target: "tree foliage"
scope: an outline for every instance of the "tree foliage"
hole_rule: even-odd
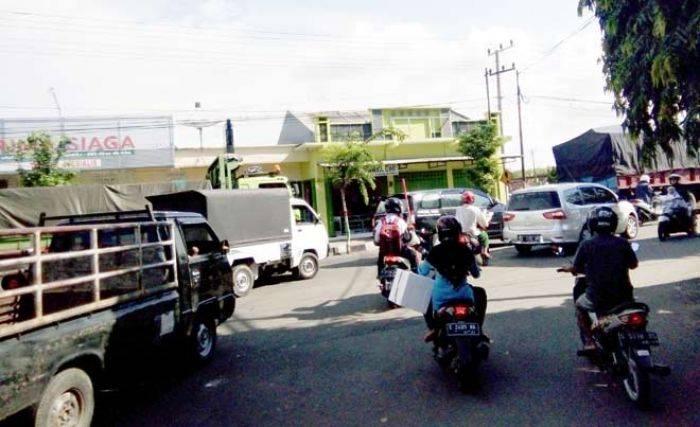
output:
[[[69,140],[67,139],[62,139],[55,145],[49,134],[44,132],[33,132],[24,140],[17,142],[13,148],[13,155],[16,161],[20,164],[19,171],[21,185],[27,187],[55,186],[67,184],[74,177],[74,173],[61,169],[58,165],[65,153]],[[27,170],[22,167],[22,164],[29,160],[32,164],[31,169]]]
[[[372,172],[379,167],[364,143],[352,141],[330,144],[324,149],[324,159],[328,165],[326,171],[326,175],[334,185],[338,186],[342,189],[346,189],[353,184],[357,184],[365,202],[368,203],[368,193],[367,188],[375,188],[374,176]]]
[[[503,139],[499,134],[497,126],[491,123],[478,125],[470,131],[459,136],[459,151],[464,155],[472,158],[472,165],[465,169],[466,179],[475,186],[490,193],[494,193],[496,184],[500,178],[501,174],[501,170],[498,159],[494,157],[503,143]]]
[[[700,143],[700,2],[696,0],[579,0],[579,14],[586,8],[593,9],[603,31],[603,70],[606,76],[607,88],[616,95],[615,109],[626,117],[623,125],[636,137],[641,135],[643,139],[643,158],[646,163],[652,163],[658,145],[669,156],[673,156],[670,143],[684,137],[688,142],[688,154],[697,154]]]

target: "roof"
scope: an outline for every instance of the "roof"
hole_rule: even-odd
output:
[[[540,186],[534,187],[530,187],[514,191],[511,195],[531,192],[550,191],[554,191],[565,190],[576,187],[583,184],[590,185],[595,185],[590,183],[560,183],[556,184],[548,184]]]

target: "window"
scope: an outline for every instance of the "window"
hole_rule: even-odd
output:
[[[595,188],[593,187],[582,187],[579,189],[582,196],[583,202],[583,204],[587,205],[596,203],[596,195]]]
[[[568,190],[564,191],[564,195],[566,202],[571,204],[578,205],[582,205],[584,204],[582,194],[575,188]]]
[[[182,228],[185,242],[187,247],[188,253],[192,254],[195,247],[197,248],[199,256],[215,252],[219,249],[218,241],[214,237],[209,227],[205,224],[183,224]]]
[[[318,124],[319,132],[319,141],[322,142],[327,142],[328,140],[328,123],[325,121],[319,121],[319,126]]]
[[[371,135],[371,124],[330,124],[331,132],[331,140],[334,141],[363,140],[367,140]]]
[[[286,184],[282,182],[277,182],[279,183],[262,183],[258,185],[258,188],[262,189],[269,188],[287,188],[287,186]]]
[[[613,204],[617,203],[617,199],[614,194],[606,189],[598,187],[594,187],[595,195],[595,203],[602,204]]]
[[[419,209],[440,209],[440,195],[437,193],[430,193],[425,195],[419,203]]]
[[[474,126],[470,123],[466,122],[461,121],[463,122],[453,122],[452,124],[453,136],[457,137],[458,136],[465,133],[469,132],[472,128]]]
[[[296,224],[316,224],[317,219],[313,212],[305,206],[301,205],[295,205],[293,208],[294,215]]]
[[[446,208],[455,208],[460,206],[462,198],[460,193],[454,193],[443,193],[441,203],[441,207]]]
[[[552,191],[548,192],[543,191],[539,192],[523,193],[512,195],[508,205],[508,211],[534,211],[552,209],[561,207],[560,201],[557,192]]]

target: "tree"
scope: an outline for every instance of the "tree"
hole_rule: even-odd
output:
[[[498,159],[494,157],[503,142],[503,138],[499,134],[496,126],[492,123],[486,123],[478,125],[470,131],[459,136],[459,145],[458,149],[462,154],[471,158],[473,163],[470,167],[465,170],[467,181],[471,183],[478,188],[490,193],[494,192],[496,184],[500,178],[501,174],[501,170]]]
[[[349,140],[342,143],[334,143],[327,145],[324,149],[324,157],[327,165],[326,175],[334,185],[339,187],[341,198],[341,205],[345,228],[347,232],[347,248],[350,253],[351,230],[350,230],[346,199],[346,191],[352,184],[357,184],[365,204],[369,203],[368,187],[372,189],[376,187],[373,172],[379,169],[381,165],[374,158],[368,148],[370,142],[379,139],[390,138],[399,143],[406,139],[406,134],[401,130],[388,127],[377,132],[364,141],[358,140]]]
[[[659,146],[669,157],[673,155],[670,142],[684,138],[688,141],[688,154],[697,155],[700,144],[700,2],[692,0],[579,0],[579,15],[585,7],[593,10],[603,31],[603,70],[606,76],[606,88],[614,93],[616,99],[614,106],[618,113],[626,115],[623,124],[634,137],[643,136],[642,152],[645,163],[652,164]]]
[[[74,173],[60,169],[58,165],[65,152],[70,141],[64,138],[60,140],[58,144],[54,144],[49,134],[44,132],[33,132],[26,139],[15,144],[13,148],[13,156],[20,166],[18,170],[22,186],[30,187],[45,186],[55,186],[67,184],[74,177]],[[29,159],[33,162],[30,170],[25,170],[21,165]]]

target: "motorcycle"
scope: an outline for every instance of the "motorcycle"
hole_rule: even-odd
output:
[[[417,233],[420,243],[414,248],[421,253],[423,259],[425,258],[433,247],[434,247],[436,239],[436,232],[434,228],[425,226],[418,229]]]
[[[659,220],[657,232],[659,240],[664,241],[668,239],[672,233],[687,233],[689,237],[696,234],[696,222],[695,217],[700,210],[696,209],[689,213],[687,206],[683,200],[678,198],[667,198],[663,202],[663,210]]]
[[[627,302],[603,312],[588,312],[591,322],[592,339],[595,347],[592,351],[578,350],[577,355],[588,359],[602,370],[611,373],[622,385],[628,398],[639,407],[647,407],[650,402],[651,388],[650,375],[668,376],[671,368],[652,362],[651,348],[660,344],[656,333],[647,331],[649,308],[646,304],[639,302]],[[585,291],[586,286],[585,277],[579,276],[575,281],[573,296],[575,302]],[[633,250],[637,250],[640,245],[633,243]],[[585,343],[584,336],[581,331],[581,342]]]
[[[642,225],[647,222],[654,221],[658,219],[658,214],[655,208],[654,209],[654,204],[650,205],[647,203],[639,199],[631,199],[630,202],[634,207],[641,226]]]
[[[477,386],[477,371],[480,364],[488,358],[490,348],[488,339],[482,332],[479,320],[479,314],[471,301],[455,301],[435,312],[435,320],[439,326],[437,335],[433,342],[433,352],[435,360],[443,369],[456,374],[459,386],[462,391],[469,391]]]

